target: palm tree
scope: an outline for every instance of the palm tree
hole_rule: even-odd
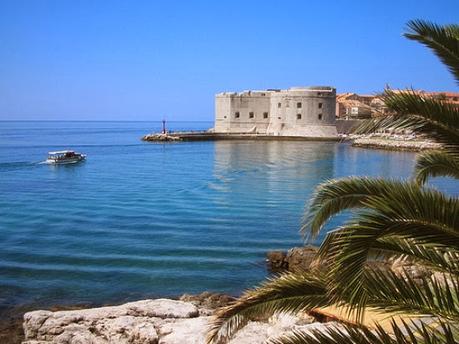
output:
[[[322,267],[316,271],[282,275],[268,280],[255,289],[247,291],[233,304],[219,310],[208,336],[208,343],[222,343],[252,318],[279,312],[298,312],[331,305],[345,307],[358,322],[367,307],[391,314],[408,314],[412,316],[428,316],[436,320],[430,324],[420,321],[392,322],[392,329],[388,332],[379,325],[373,329],[360,325],[345,324],[340,328],[329,328],[326,333],[313,332],[309,333],[294,332],[272,342],[276,344],[326,343],[459,343],[459,198],[446,195],[424,184],[430,177],[439,176],[459,177],[459,108],[440,99],[434,99],[410,90],[399,92],[385,90],[386,105],[397,114],[386,118],[372,120],[358,129],[362,133],[386,128],[405,129],[428,136],[442,144],[443,149],[420,154],[417,160],[413,180],[405,181],[353,177],[329,181],[319,185],[313,197],[302,230],[307,238],[315,238],[330,218],[345,210],[354,209],[354,214],[350,221],[328,234],[320,248],[318,257]],[[442,26],[421,20],[409,21],[405,37],[420,42],[430,48],[449,69],[459,84],[459,25]],[[416,280],[406,272],[398,273],[368,263],[387,257],[410,259],[420,267],[427,268],[434,273]]]

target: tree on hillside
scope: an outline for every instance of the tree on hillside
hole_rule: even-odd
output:
[[[274,344],[331,343],[459,343],[459,198],[445,194],[425,184],[430,177],[441,176],[459,178],[459,108],[441,99],[430,98],[410,90],[395,93],[389,90],[385,94],[385,103],[396,115],[370,121],[360,128],[359,132],[371,132],[378,129],[407,129],[426,135],[442,144],[443,150],[425,152],[418,156],[413,180],[401,181],[378,178],[362,178],[352,177],[325,182],[316,189],[302,230],[308,238],[315,238],[331,217],[345,210],[353,209],[353,217],[334,231],[328,233],[319,250],[320,271],[286,274],[268,280],[258,287],[243,294],[234,304],[219,310],[208,338],[210,344],[223,342],[254,317],[267,316],[277,312],[298,312],[331,305],[343,306],[358,322],[367,307],[391,314],[396,313],[419,317],[419,321],[392,322],[390,332],[376,324],[375,328],[346,324],[341,327],[329,328],[326,333],[314,332],[307,333],[295,332],[273,341]],[[448,68],[459,85],[459,25],[438,25],[420,20],[408,22],[407,38],[421,43],[430,48]],[[390,258],[410,259],[414,263],[435,273],[416,280],[407,272],[399,273],[368,263],[375,260]],[[436,320],[429,324],[422,321],[424,315]]]

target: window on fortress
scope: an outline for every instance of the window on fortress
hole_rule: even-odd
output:
[[[319,103],[318,106],[319,109],[323,108],[322,107],[322,103]]]
[[[297,120],[299,120],[303,117],[302,116],[301,114],[297,114]]]
[[[235,112],[235,118],[239,118],[240,117],[240,113],[239,112]]]
[[[268,112],[264,112],[263,114],[263,118],[266,119],[268,118]]]
[[[254,112],[249,112],[249,118],[254,118]]]
[[[281,108],[281,103],[279,101],[278,106],[278,108]]]
[[[318,114],[318,119],[321,120],[322,120],[322,114]]]
[[[300,102],[297,103],[297,108],[302,108],[302,103]]]

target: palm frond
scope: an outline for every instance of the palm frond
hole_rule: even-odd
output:
[[[429,177],[446,176],[452,177],[459,180],[459,155],[455,153],[447,151],[428,151],[418,155],[415,168],[415,175],[416,181],[420,184],[424,184]]]
[[[315,237],[330,218],[338,213],[348,209],[362,207],[382,212],[387,216],[403,220],[412,219],[424,219],[428,221],[434,220],[453,228],[459,228],[459,200],[452,198],[448,198],[440,192],[432,189],[420,188],[415,182],[406,182],[377,178],[355,177],[348,177],[323,183],[318,186],[311,200],[308,214],[304,218],[301,230],[305,236]],[[452,210],[445,212],[438,206],[441,204]]]
[[[276,278],[269,279],[257,288],[247,291],[233,304],[217,311],[215,318],[211,325],[207,340],[208,343],[220,343],[231,337],[236,331],[246,325],[247,321],[253,318],[267,317],[277,312],[285,312],[296,313],[301,310],[324,306],[330,303],[330,299],[327,293],[326,283],[324,278],[318,274],[283,274]]]
[[[416,115],[428,120],[432,123],[445,128],[455,129],[459,129],[459,109],[457,105],[419,93],[413,90],[406,90],[397,92],[390,90],[385,90],[384,97],[385,104],[399,115]]]
[[[459,321],[459,279],[450,275],[442,274],[428,277],[424,276],[419,277],[415,280],[409,273],[405,272],[397,274],[390,270],[372,269],[368,269],[365,273],[365,289],[368,294],[368,306],[390,313],[408,314],[422,316],[429,315],[433,317],[440,318],[445,321]]]
[[[459,25],[446,25],[442,26],[423,20],[413,20],[408,22],[408,32],[403,35],[409,39],[417,41],[431,49],[448,68],[459,84]]]
[[[304,218],[301,230],[304,235],[314,238],[318,234],[325,223],[334,215],[345,210],[364,206],[364,202],[368,197],[387,193],[393,189],[397,189],[402,183],[397,181],[374,178],[348,177],[349,178],[336,179],[327,181],[319,185],[316,189],[311,199],[308,209],[308,213]]]
[[[269,344],[340,344],[344,343],[351,344],[450,344],[457,343],[459,336],[456,330],[446,323],[440,323],[437,330],[424,323],[417,324],[415,323],[408,324],[406,321],[399,324],[392,320],[390,332],[377,323],[374,330],[366,327],[360,327],[347,324],[343,324],[339,326],[328,326],[324,331],[314,330],[296,330],[288,334],[276,339],[270,340]]]
[[[389,109],[390,108],[397,114],[381,118],[370,119],[365,121],[353,131],[357,134],[365,134],[385,130],[409,130],[428,137],[435,140],[445,146],[455,150],[459,149],[459,108],[455,105],[417,93],[412,90],[407,90],[399,92],[395,92],[391,90],[385,90],[384,100]]]
[[[415,207],[411,208],[409,206],[404,208],[405,215],[400,217],[391,209],[382,209],[382,212],[361,213],[355,221],[327,235],[326,239],[322,244],[319,251],[319,257],[329,265],[329,274],[333,280],[331,291],[339,297],[346,295],[346,300],[357,313],[357,317],[360,317],[367,303],[368,295],[365,289],[366,278],[365,269],[377,241],[383,238],[403,238],[415,245],[419,243],[426,246],[439,247],[447,247],[457,252],[459,251],[459,232],[456,227],[449,227],[450,221],[449,216],[439,210],[439,214],[434,211],[412,217],[403,217],[421,209]],[[440,203],[437,209],[445,209]],[[428,213],[433,216],[430,222]],[[375,199],[366,201],[371,204]],[[453,210],[452,215],[457,217]]]
[[[425,245],[420,242],[411,239],[407,239],[399,237],[384,237],[376,240],[371,249],[371,254],[376,261],[386,260],[390,258],[408,259],[414,263],[423,266],[427,269],[440,272],[444,272],[455,275],[459,275],[459,252],[449,247],[442,245],[435,245],[432,243]]]

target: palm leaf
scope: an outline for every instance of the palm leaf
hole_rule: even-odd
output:
[[[408,27],[409,31],[404,35],[409,39],[417,41],[431,49],[448,68],[459,84],[459,25],[448,25],[442,26],[423,20],[413,20],[408,22]]]
[[[459,252],[454,250],[450,246],[446,247],[443,245],[435,245],[431,243],[425,245],[417,241],[412,240],[399,237],[384,237],[376,240],[372,247],[371,252],[373,259],[377,261],[386,260],[390,258],[408,259],[414,263],[435,271],[444,272],[455,275],[459,275]]]
[[[459,321],[459,282],[458,278],[443,274],[428,277],[422,276],[415,280],[406,272],[399,274],[389,271],[378,269],[367,269],[365,279],[365,290],[369,294],[368,301],[368,306],[390,313],[408,314],[422,316],[430,315],[437,318],[441,318],[445,321]]]
[[[219,343],[229,338],[239,329],[246,325],[249,320],[254,318],[267,317],[277,312],[287,312],[296,313],[301,310],[324,306],[330,303],[330,299],[327,294],[326,283],[323,277],[318,274],[285,274],[275,278],[269,279],[257,288],[246,292],[233,304],[218,311],[213,322],[207,339],[208,343]]]
[[[416,115],[421,117],[440,127],[443,126],[445,130],[448,129],[459,129],[459,109],[457,105],[419,93],[413,90],[406,90],[397,92],[387,89],[384,94],[384,100],[386,105],[392,110],[396,112],[398,116],[405,115]]]
[[[389,192],[393,189],[397,189],[402,182],[389,180],[370,178],[349,177],[349,178],[336,179],[327,181],[319,185],[315,191],[308,207],[309,211],[303,220],[301,230],[305,236],[309,236],[313,238],[317,236],[323,226],[330,218],[338,213],[352,208],[363,207],[366,199],[371,196],[376,195],[385,194]]]
[[[459,179],[459,159],[457,154],[449,151],[429,151],[418,155],[415,168],[415,175],[416,181],[420,184],[424,184],[429,177],[447,176]]]
[[[414,245],[417,241],[424,245],[434,245],[452,248],[459,252],[459,236],[454,231],[422,222],[415,222],[397,221],[382,217],[378,214],[361,215],[358,223],[345,227],[327,236],[327,240],[322,245],[318,254],[330,265],[330,277],[333,281],[330,288],[339,299],[345,295],[346,299],[357,312],[357,316],[361,315],[370,295],[365,291],[366,280],[365,270],[375,242],[381,238],[399,237],[411,240]],[[365,216],[366,220],[362,220]]]
[[[397,92],[390,90],[385,90],[384,100],[387,106],[397,114],[381,118],[370,119],[364,122],[353,131],[357,134],[365,134],[385,130],[410,130],[419,134],[425,135],[435,140],[445,146],[454,149],[459,149],[459,108],[452,104],[420,94],[412,90]]]
[[[291,333],[269,341],[270,344],[340,344],[344,343],[351,344],[450,344],[457,343],[459,336],[456,329],[443,322],[438,325],[438,329],[434,329],[430,326],[423,323],[418,324],[414,323],[409,324],[405,322],[400,325],[392,321],[390,333],[377,323],[374,331],[369,328],[353,326],[354,325],[345,324],[338,326],[328,326],[325,331],[313,330],[308,331],[302,330],[296,330]]]
[[[419,214],[423,215],[422,219],[429,221],[436,219],[441,224],[454,228],[459,228],[459,200],[452,198],[448,198],[440,192],[432,189],[420,188],[415,182],[405,182],[378,178],[350,177],[326,182],[318,186],[310,202],[309,213],[305,216],[301,230],[305,236],[315,237],[331,217],[342,211],[354,208],[363,207],[377,211],[383,211],[386,216],[393,217],[403,220],[412,218],[419,219]],[[438,205],[443,205],[451,211],[444,212]]]

